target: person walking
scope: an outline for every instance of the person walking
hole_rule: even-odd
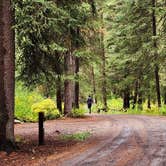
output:
[[[87,100],[87,105],[89,110],[89,114],[91,114],[91,109],[93,102],[93,100],[91,96],[89,96]]]

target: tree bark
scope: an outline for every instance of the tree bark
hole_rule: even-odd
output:
[[[5,54],[5,49],[4,49],[1,41],[3,40],[2,36],[1,35],[2,33],[1,32],[3,29],[2,30],[0,26],[0,124],[1,128],[0,133],[0,150],[6,150],[7,136],[6,138],[7,127],[8,117],[8,113],[6,107],[6,99],[4,83],[4,58],[3,54]],[[1,17],[1,3],[0,5],[0,15]],[[0,17],[0,24],[1,26],[2,24],[1,19]]]
[[[96,83],[95,78],[94,67],[92,65],[91,70],[92,81],[93,91],[94,103],[97,104],[97,100],[96,91]]]
[[[75,94],[76,96],[75,89],[75,64],[76,60],[75,62],[76,57],[74,56],[72,56],[72,76],[71,74],[72,78],[71,82],[72,86],[72,108],[75,109]]]
[[[63,82],[62,81],[63,67],[61,59],[61,54],[60,54],[57,52],[55,52],[56,56],[55,54],[56,59],[55,64],[55,72],[57,76],[56,81],[56,104],[58,109],[61,113],[63,112],[62,107],[62,102],[63,98],[62,91],[62,86]]]
[[[164,103],[166,106],[166,90],[164,93]]]
[[[148,106],[147,104],[148,109],[151,109],[151,97],[152,96],[148,95]]]
[[[138,99],[138,109],[141,110],[143,109],[143,105],[142,107],[143,102],[142,95],[142,91],[140,90],[140,86],[139,88]]]
[[[106,68],[105,70],[106,66],[106,60],[104,48],[104,44],[101,45],[103,45],[102,52],[102,96],[104,107],[104,109],[107,109],[107,88],[106,73]]]
[[[155,73],[156,87],[157,99],[158,103],[158,107],[161,107],[161,98],[160,87],[160,83],[159,72],[159,68],[157,64],[155,67]]]
[[[79,108],[79,93],[80,89],[79,84],[79,73],[80,63],[80,59],[79,57],[75,57],[74,61],[75,60],[74,68],[75,70],[74,69],[75,74],[75,78],[74,91],[75,92],[74,95],[74,108]],[[81,37],[80,36],[80,29],[78,26],[75,33],[75,37],[77,38]],[[80,44],[78,39],[77,39],[75,43],[75,48],[78,49],[80,48]]]
[[[4,47],[5,47],[7,52],[5,58],[5,85],[6,97],[6,101],[7,105],[6,106],[8,111],[9,119],[7,125],[7,139],[14,143],[14,101],[15,83],[15,47],[14,40],[15,42],[14,36],[14,31],[12,28],[12,27],[14,24],[14,13],[12,9],[11,0],[5,0],[4,3],[4,9],[5,17],[4,22],[5,24],[4,29],[5,27],[4,36]]]
[[[133,105],[132,109],[134,109],[137,102],[138,92],[138,79],[135,83],[135,88],[133,101]]]
[[[58,75],[57,81],[56,85],[57,83],[56,94],[56,101],[58,110],[62,113],[62,86],[61,88],[62,84],[61,86],[62,82],[61,81],[61,77],[62,76]]]
[[[64,84],[64,114],[66,115],[70,114],[72,110],[73,96],[73,82],[71,77],[74,75],[73,72],[73,57],[71,52],[68,52],[65,56],[65,76],[66,76]]]
[[[127,88],[124,90],[123,99],[123,108],[126,109],[130,108],[130,93],[129,88]]]
[[[76,76],[75,87],[75,108],[79,108],[79,59],[77,56],[75,59],[75,72]]]
[[[13,13],[10,0],[0,0],[0,67],[0,118],[0,124],[1,128],[0,135],[0,146],[1,150],[2,150],[7,147],[8,142],[10,142],[14,143],[14,53],[15,55],[14,48],[14,31],[12,30],[13,20]],[[6,144],[4,147],[5,142]]]
[[[155,51],[155,74],[156,87],[157,99],[158,103],[158,107],[161,107],[161,100],[160,87],[160,83],[159,72],[159,68],[157,60],[157,51]],[[153,9],[152,16],[152,28],[153,36],[157,36],[157,32],[156,19],[156,14],[155,10],[156,4],[156,0],[152,0],[152,5]],[[155,50],[157,49],[157,44],[156,39],[153,44]]]
[[[104,22],[103,13],[101,13],[102,26],[101,39],[100,44],[101,42],[100,46],[101,44],[101,59],[102,63],[101,67],[102,71],[101,74],[102,72],[102,98],[104,106],[104,109],[107,110],[107,88],[106,73],[106,58],[105,54],[104,41]]]

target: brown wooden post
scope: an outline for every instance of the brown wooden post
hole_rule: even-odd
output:
[[[44,145],[44,113],[43,112],[39,112],[39,145]]]

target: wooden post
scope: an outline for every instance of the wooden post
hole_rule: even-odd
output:
[[[44,124],[43,126],[44,120],[44,113],[43,112],[39,112],[39,145],[44,145]]]

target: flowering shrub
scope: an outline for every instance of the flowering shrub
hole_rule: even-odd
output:
[[[58,108],[57,110],[54,102],[54,101],[50,99],[46,99],[42,101],[37,103],[33,104],[31,108],[33,112],[37,113],[42,112],[46,113],[45,114],[46,119],[50,119],[59,118],[60,116],[60,112],[59,114]]]
[[[22,121],[31,122],[36,122],[38,120],[38,116],[37,113],[36,113],[31,110],[31,106],[35,103],[41,101],[43,99],[41,95],[36,92],[31,92],[27,89],[22,86],[23,85],[17,84],[16,87],[15,105],[15,118],[16,118]]]

